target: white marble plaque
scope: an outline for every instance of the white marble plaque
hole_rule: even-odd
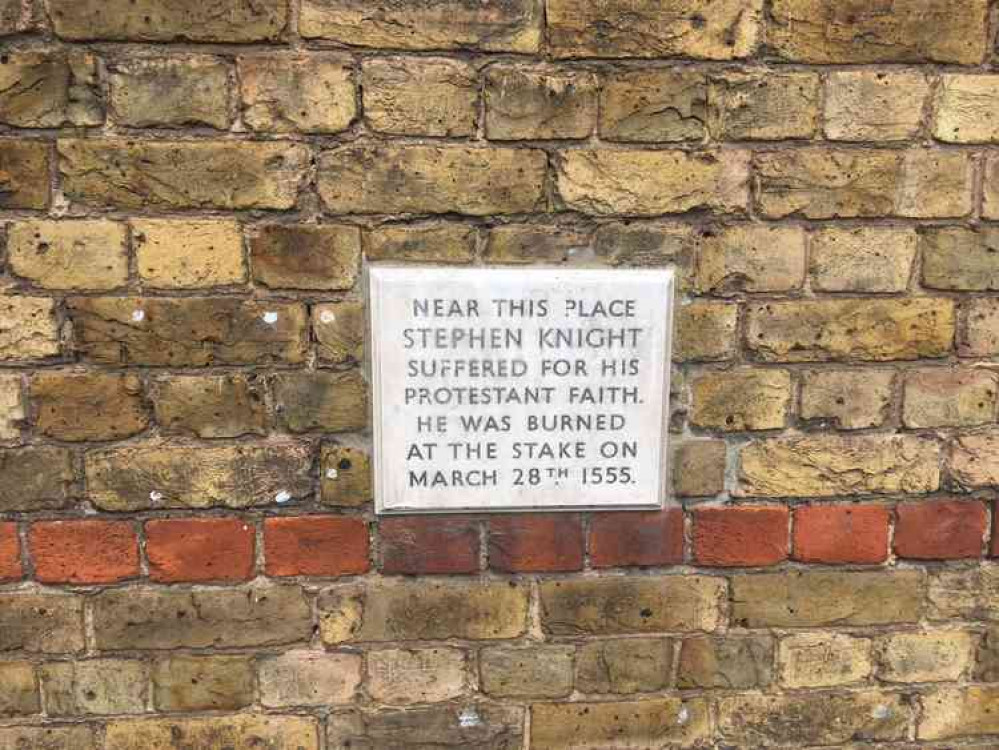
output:
[[[371,266],[369,276],[376,506],[379,513],[656,508],[663,504],[673,276],[670,270],[619,270],[508,268],[433,268]]]

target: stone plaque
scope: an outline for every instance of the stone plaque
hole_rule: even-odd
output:
[[[643,270],[436,268],[372,266],[369,271],[376,505],[379,513],[580,509],[584,508],[649,509],[663,504],[673,276],[670,270]]]

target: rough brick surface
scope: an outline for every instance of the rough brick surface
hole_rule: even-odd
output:
[[[999,733],[999,543],[995,495],[999,487],[999,86],[995,1],[979,0],[0,0],[0,749],[52,750],[636,750],[640,748],[843,748],[847,750],[991,750]],[[400,471],[378,454],[368,351],[368,264],[602,269],[602,298],[615,298],[617,270],[670,269],[676,276],[662,468],[662,509],[463,515],[378,515],[383,472]],[[518,353],[450,352],[485,360]],[[575,440],[566,430],[530,439]]]

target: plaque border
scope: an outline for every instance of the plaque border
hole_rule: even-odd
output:
[[[668,490],[670,471],[670,392],[674,315],[676,304],[676,273],[673,267],[651,268],[609,268],[598,266],[562,266],[540,265],[520,266],[507,264],[451,266],[386,262],[369,263],[365,260],[362,272],[362,286],[365,291],[367,304],[364,365],[370,387],[370,413],[372,428],[372,484],[375,512],[378,516],[478,514],[589,512],[593,511],[616,512],[652,511],[664,508],[673,499]],[[382,271],[401,271],[418,274],[422,271],[465,273],[500,270],[527,273],[538,272],[624,274],[639,276],[659,277],[663,282],[668,300],[666,307],[662,342],[666,360],[663,373],[660,425],[662,438],[659,442],[659,474],[655,502],[611,506],[596,504],[534,506],[510,505],[486,508],[478,506],[441,508],[384,507],[382,493],[382,473],[385,468],[382,448],[381,391],[381,373],[378,356],[380,344],[376,335],[381,318],[380,293],[383,280]]]

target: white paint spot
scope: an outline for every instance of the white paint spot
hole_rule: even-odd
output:
[[[150,492],[149,496],[151,501],[156,502],[160,502],[163,498],[163,494],[160,492],[155,490]]]
[[[267,311],[261,316],[265,323],[273,325],[278,321],[279,317],[278,313],[273,311]]]
[[[482,724],[481,718],[476,709],[472,707],[463,709],[459,715],[459,723],[462,728],[467,728],[479,726]]]
[[[329,468],[326,472],[326,477],[332,480],[337,479],[338,475],[337,469],[333,468]]]
[[[686,706],[681,706],[677,716],[677,724],[682,725],[686,724],[690,718],[690,712]]]
[[[331,311],[327,310],[323,310],[320,314],[320,319],[321,323],[328,324],[335,322],[337,316]]]
[[[282,504],[288,502],[291,498],[291,494],[285,490],[281,490],[276,494],[275,498],[275,502]]]
[[[872,714],[875,719],[884,719],[888,718],[891,714],[891,709],[887,706],[883,705],[879,705],[873,709]]]
[[[145,314],[144,310],[138,309],[132,312],[131,318],[135,322],[140,322],[144,320]]]

